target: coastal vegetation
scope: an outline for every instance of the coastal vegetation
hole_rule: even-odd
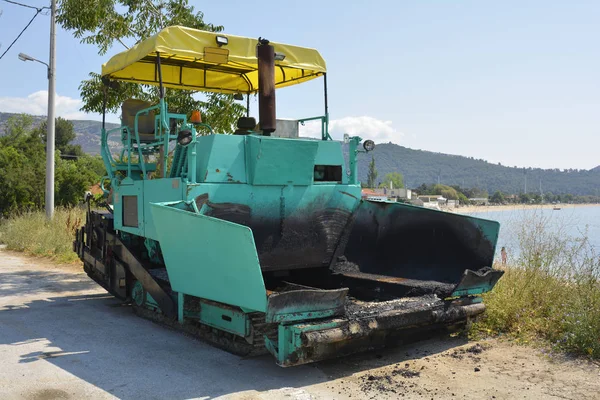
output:
[[[565,224],[559,223],[548,214],[534,211],[517,224],[512,233],[518,240],[517,256],[508,262],[507,266],[495,265],[504,269],[505,274],[491,292],[484,295],[484,301],[487,307],[486,315],[474,326],[473,335],[503,335],[520,343],[541,344],[548,347],[596,359],[600,359],[600,256],[589,241],[585,231],[575,237],[569,234]]]

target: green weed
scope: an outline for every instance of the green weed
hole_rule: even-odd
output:
[[[30,211],[17,214],[0,222],[0,243],[6,244],[9,250],[19,251],[36,256],[48,257],[59,262],[73,262],[77,260],[77,256],[73,251],[72,244],[76,229],[82,225],[85,218],[85,210],[77,208],[66,209],[57,207],[53,221],[46,220],[44,211]]]
[[[577,237],[570,236],[561,224],[540,213],[524,220],[515,233],[519,240],[519,254],[510,266],[505,268],[505,274],[491,292],[484,295],[487,310],[485,317],[474,325],[474,334],[505,334],[519,342],[525,343],[542,341],[559,350],[585,355],[596,359],[600,358],[600,259],[588,241],[585,231]]]

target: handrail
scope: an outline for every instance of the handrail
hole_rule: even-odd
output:
[[[107,132],[104,127],[102,127],[101,132],[101,155],[104,163],[108,174],[111,179],[113,178],[112,164],[111,163],[109,150],[107,150]]]
[[[312,117],[300,119],[298,119],[298,122],[303,125],[304,125],[305,122],[316,120],[321,120],[321,139],[324,140],[333,140],[330,135],[328,131],[329,119],[329,115],[327,114],[325,115]]]
[[[214,135],[214,132],[211,126],[205,123],[195,123],[195,125],[202,126],[206,128],[208,128],[208,129],[210,133],[210,134]]]
[[[120,127],[107,130],[104,128],[102,128],[101,133],[101,155],[103,159],[104,164],[108,174],[111,179],[114,177],[112,165],[116,163],[110,151],[110,148],[108,144],[108,139],[110,135],[118,131],[118,132],[122,133],[123,128],[121,125]]]
[[[103,176],[100,181],[100,187],[103,192],[105,195],[109,195],[110,192],[109,191],[105,189],[104,184],[105,180],[108,179],[110,180],[108,181],[112,181],[112,179],[108,176]]]
[[[140,115],[148,115],[151,110],[159,109],[162,114],[161,103],[141,110],[136,113],[134,121],[134,130],[136,139],[138,156],[138,164],[140,165],[142,172],[142,176],[145,180],[146,174],[146,169],[145,162],[143,162],[143,157],[142,153],[138,127],[138,119]],[[128,175],[132,174],[131,173],[131,142],[129,139],[128,153]],[[161,136],[159,135],[158,137],[155,129],[154,135],[157,140]]]
[[[137,154],[138,158],[137,165],[141,173],[142,179],[146,179],[146,174],[152,170],[150,164],[145,164],[144,155],[147,149],[163,146],[167,150],[170,141],[177,138],[177,134],[171,134],[169,124],[172,118],[193,129],[192,147],[188,152],[187,160],[189,175],[188,179],[195,181],[196,172],[195,167],[196,152],[193,145],[196,141],[196,131],[187,121],[187,116],[184,114],[170,113],[166,111],[167,105],[162,98],[159,103],[150,107],[137,111],[135,115],[133,127],[122,125],[120,127],[102,131],[101,146],[103,159],[110,179],[115,178],[115,171],[126,166],[127,175],[131,177],[133,166],[132,155]],[[148,115],[151,111],[159,109],[160,114],[155,116],[154,127],[154,140],[146,143],[142,142],[142,135],[139,131],[140,122],[139,116]],[[120,161],[115,161],[108,145],[108,137],[118,131],[125,136],[120,137],[125,147],[120,151]],[[207,128],[210,134],[214,134],[213,128],[204,122],[197,125]],[[167,163],[166,158],[162,165],[164,177],[166,175]],[[127,155],[127,161],[122,160]],[[134,144],[137,148],[133,149]]]

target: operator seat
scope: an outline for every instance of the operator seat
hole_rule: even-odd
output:
[[[252,131],[256,126],[256,122],[255,118],[251,117],[240,117],[237,122],[237,130],[233,133],[236,135],[247,135],[252,133]]]
[[[131,139],[132,143],[136,143],[135,133],[134,129],[135,125],[135,119],[136,113],[143,109],[151,107],[152,103],[137,99],[128,99],[122,103],[122,114],[121,118],[123,126],[127,126],[131,135]],[[157,140],[154,135],[155,125],[155,110],[151,110],[147,115],[140,115],[138,118],[138,130],[140,142],[142,144],[154,142]],[[124,130],[123,139],[128,140]]]

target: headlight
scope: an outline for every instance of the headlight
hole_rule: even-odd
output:
[[[363,147],[367,152],[372,151],[374,150],[375,146],[375,145],[374,141],[370,140],[366,140],[363,145]]]

